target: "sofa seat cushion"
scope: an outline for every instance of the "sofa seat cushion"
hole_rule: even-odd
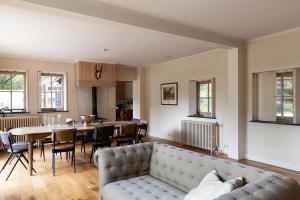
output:
[[[106,185],[102,188],[101,195],[103,198],[103,200],[121,200],[119,199],[126,200],[183,200],[186,194],[186,193],[166,183],[161,181],[158,179],[148,175],[144,175],[146,176],[142,176],[129,179],[115,182]]]

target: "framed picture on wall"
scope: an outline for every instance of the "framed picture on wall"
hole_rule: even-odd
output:
[[[178,105],[178,83],[176,82],[172,83],[165,83],[161,84],[161,105]]]

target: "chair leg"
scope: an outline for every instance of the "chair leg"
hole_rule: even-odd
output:
[[[45,154],[44,143],[42,143],[42,149],[41,147],[42,150],[44,163],[45,161]]]
[[[42,149],[43,143],[41,142],[40,157],[42,157]]]
[[[75,160],[75,148],[73,151],[73,163],[74,173],[76,173],[76,169]]]
[[[84,155],[86,158],[86,152],[85,145],[85,141],[83,141],[83,147]]]
[[[55,176],[55,153],[52,153],[52,166],[53,176]]]
[[[73,166],[73,150],[70,157],[71,157],[71,166]]]
[[[94,151],[94,147],[92,147],[92,151],[90,157],[90,164],[91,162]]]
[[[6,179],[6,182],[10,176],[12,172],[15,168],[20,159],[20,157],[18,157],[17,160],[14,165]]]
[[[5,163],[0,172],[1,173],[9,162],[11,162],[11,161],[14,156],[11,152],[9,156],[8,157],[8,158]]]
[[[29,161],[28,160],[24,154],[21,154],[21,158],[22,156],[28,165],[29,165]],[[32,168],[35,173],[37,173],[35,169],[33,168]]]
[[[15,157],[14,155],[9,162],[9,164],[11,164]]]
[[[21,158],[21,155],[19,155],[18,158],[20,158],[20,161],[22,165],[23,165],[26,170],[27,170],[27,168],[23,162]]]

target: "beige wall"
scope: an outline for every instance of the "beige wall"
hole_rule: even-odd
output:
[[[116,67],[116,80],[119,81],[133,81],[137,79],[137,68],[132,66],[123,65],[119,64],[117,64]]]
[[[147,80],[146,84],[147,90],[147,113],[150,125],[149,130],[150,135],[167,139],[180,141],[181,124],[181,120],[185,119],[189,113],[189,80],[204,80],[215,77],[216,79],[216,116],[218,122],[226,124],[225,119],[227,108],[227,51],[219,50],[218,51],[195,55],[169,62],[160,64],[147,68]],[[178,82],[178,105],[176,106],[161,105],[160,94],[160,83]],[[195,118],[188,118],[194,120],[198,120]],[[228,141],[224,141],[225,145]]]
[[[77,119],[77,90],[75,84],[75,78],[74,67],[72,63],[49,62],[45,61],[39,61],[20,59],[4,58],[0,58],[0,69],[15,70],[20,70],[24,71],[28,70],[28,110],[31,114],[35,114],[39,111],[38,104],[38,77],[37,71],[48,72],[68,72],[68,108],[69,112],[62,113],[62,121],[67,117],[71,117],[72,118]]]
[[[246,125],[247,132],[245,140],[245,151],[246,157],[250,159],[300,171],[300,157],[299,153],[300,139],[300,127],[296,126],[281,125],[252,123],[250,122],[252,115],[252,81],[251,74],[257,72],[295,68],[300,67],[300,31],[293,31],[285,34],[250,42],[247,47],[247,80],[248,78],[247,97],[248,101],[247,108],[247,127]]]

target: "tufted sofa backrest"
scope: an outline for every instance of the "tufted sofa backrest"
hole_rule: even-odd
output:
[[[152,152],[152,143],[142,143],[144,144],[131,145],[124,147],[119,147],[104,149],[98,149],[94,156],[94,161],[97,167],[99,168],[100,188],[109,183],[117,181],[131,178],[144,175],[149,174],[150,161]]]
[[[215,168],[217,170],[222,179],[227,180],[238,177],[244,177],[247,182],[251,182],[260,179],[264,176],[271,172],[269,172],[237,163],[232,162],[221,159],[208,156],[198,153],[193,152],[172,146],[158,143],[153,143],[153,150],[150,163],[150,175],[151,175],[180,189],[186,192],[188,192],[199,184],[202,179],[211,171]]]

